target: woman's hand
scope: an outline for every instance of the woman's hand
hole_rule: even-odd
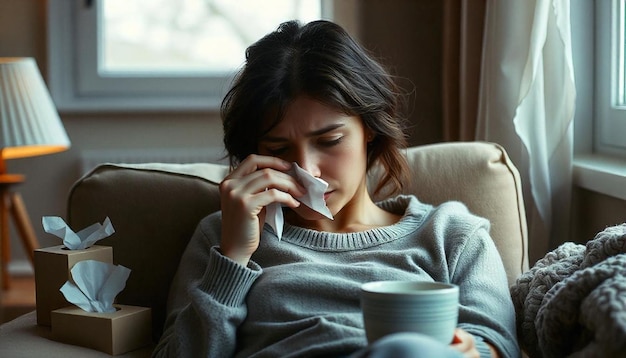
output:
[[[300,186],[297,181],[285,172],[290,169],[292,164],[278,158],[258,155],[250,155],[220,183],[219,187],[221,200],[222,220],[222,235],[220,247],[224,255],[243,265],[247,265],[248,261],[259,245],[261,228],[265,215],[265,206],[274,203],[280,203],[293,208],[297,207],[301,204],[294,198],[305,194],[305,189]]]
[[[455,328],[454,337],[451,346],[455,349],[461,352],[465,357],[470,358],[480,358],[480,355],[476,348],[473,336],[465,330],[459,328]]]
[[[480,358],[480,355],[476,348],[474,338],[471,334],[464,330],[456,327],[451,347],[461,352],[465,357],[472,358]],[[494,347],[487,343],[490,349],[492,357],[499,357]]]

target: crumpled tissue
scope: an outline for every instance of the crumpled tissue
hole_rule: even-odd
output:
[[[96,223],[76,233],[68,226],[62,218],[55,216],[43,216],[42,222],[45,232],[52,234],[62,239],[65,247],[71,250],[78,250],[85,249],[91,246],[96,242],[113,234],[115,231],[108,216],[102,224]]]
[[[321,179],[313,176],[294,162],[291,168],[287,173],[296,179],[302,185],[307,189],[307,193],[303,197],[297,198],[298,201],[315,211],[320,213],[326,217],[332,220],[333,216],[326,204],[324,198],[324,194],[329,184]],[[281,203],[274,203],[266,206],[266,213],[265,222],[271,226],[280,241],[282,234],[284,223],[282,207]]]
[[[115,312],[116,308],[113,305],[114,300],[117,295],[125,286],[131,270],[123,266],[103,262],[94,260],[84,260],[76,263],[71,270],[72,282],[68,280],[60,289],[67,301],[88,312],[99,312],[108,313]]]

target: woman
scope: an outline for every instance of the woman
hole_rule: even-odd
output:
[[[168,320],[154,356],[269,357],[302,356],[416,356],[479,356],[510,357],[520,355],[515,340],[514,314],[503,265],[488,232],[488,221],[470,214],[461,203],[446,203],[436,208],[418,201],[416,197],[399,195],[375,204],[367,189],[367,170],[381,164],[385,173],[374,192],[399,192],[408,175],[407,163],[401,151],[407,144],[398,111],[399,91],[390,76],[338,25],[323,20],[301,26],[295,22],[285,23],[247,49],[246,63],[223,102],[224,142],[234,168],[220,185],[221,211],[202,219],[184,254],[171,290]],[[448,282],[460,285],[459,326],[449,347],[416,334],[393,335],[367,346],[359,302],[360,284],[379,280],[424,280]],[[287,172],[295,164],[329,184],[323,197],[334,218],[329,219],[297,201],[307,190]],[[281,241],[265,222],[266,206],[278,203],[284,207],[285,225]]]

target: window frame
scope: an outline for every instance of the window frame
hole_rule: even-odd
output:
[[[174,111],[179,112],[218,111],[220,104],[236,72],[221,75],[198,73],[172,74],[153,76],[144,73],[125,76],[99,76],[97,69],[97,30],[99,1],[81,1],[49,0],[47,8],[48,12],[48,83],[53,100],[60,112],[93,112]],[[322,0],[322,18],[332,18],[332,7],[329,0]]]
[[[598,142],[598,106],[598,101],[596,89],[599,69],[603,64],[598,53],[598,38],[600,34],[603,13],[598,10],[599,3],[613,1],[598,0],[594,1],[575,1],[571,3],[572,44],[575,78],[577,94],[576,99],[576,109],[574,123],[574,156],[573,181],[576,186],[612,197],[626,200],[626,154],[615,148],[607,148]]]
[[[615,60],[619,47],[618,42],[624,40],[615,37],[619,25],[618,14],[620,7],[620,2],[624,7],[624,0],[604,0],[595,2],[595,39],[595,52],[596,56],[595,63],[594,92],[594,152],[626,157],[626,106],[619,103],[618,76],[624,71]]]

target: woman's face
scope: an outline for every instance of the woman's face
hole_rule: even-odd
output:
[[[344,208],[358,202],[367,192],[365,179],[366,171],[367,132],[360,117],[347,115],[325,105],[307,96],[300,96],[288,106],[283,119],[259,140],[259,154],[278,157],[289,162],[294,162],[314,176],[322,179],[329,184],[325,196],[326,203],[334,217]],[[325,218],[321,215],[302,205],[294,211],[305,220],[316,220]]]

